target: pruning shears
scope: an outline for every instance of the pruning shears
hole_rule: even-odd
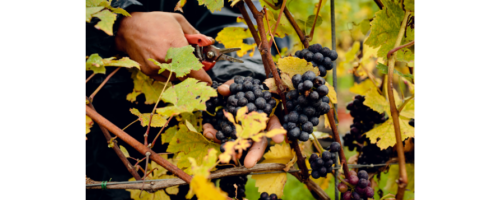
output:
[[[243,61],[239,59],[234,58],[225,54],[225,53],[234,52],[242,49],[240,48],[225,48],[221,49],[214,46],[215,41],[214,39],[201,34],[185,34],[185,38],[187,39],[188,43],[192,45],[195,49],[194,55],[200,60],[200,62],[204,65],[203,69],[206,71],[210,70],[214,66],[216,62],[221,60],[225,60],[233,62],[243,63]]]

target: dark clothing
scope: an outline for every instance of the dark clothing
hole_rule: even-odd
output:
[[[138,95],[136,104],[126,100],[126,95],[134,90],[130,71],[126,69],[120,69],[97,94],[93,102],[96,111],[116,125],[122,128],[138,118],[130,113],[130,108],[136,108],[143,113],[150,113],[155,105],[144,105],[144,95]],[[107,147],[107,142],[97,124],[93,125],[90,133],[86,135],[88,139],[86,143],[86,176],[96,181],[126,181],[132,177],[112,149]],[[246,26],[242,23],[236,24],[236,17],[241,16],[237,8],[231,8],[228,4],[219,12],[211,13],[205,6],[198,6],[196,1],[188,1],[183,8],[186,19],[201,33],[215,38],[221,29],[228,26]],[[259,51],[256,51],[253,57],[243,56],[244,64],[219,61],[208,73],[214,81],[224,82],[230,79],[235,75],[251,76],[263,80],[265,75]],[[86,23],[86,57],[96,52],[103,58],[122,56],[127,56],[115,50],[114,36],[110,36],[94,27],[99,20],[95,17],[90,23]],[[124,8],[130,13],[136,11],[163,11],[172,12],[178,1],[148,1],[126,0],[113,0],[111,6]],[[130,199],[130,193],[124,190],[86,190],[86,199]],[[94,76],[86,85],[86,95],[89,96],[115,68],[109,67],[106,71],[106,75],[100,74]],[[138,122],[126,129],[127,133],[142,143],[146,129]],[[129,152],[131,157],[142,158],[143,156],[118,138],[119,145],[123,145]],[[180,187],[179,195],[173,195],[170,199],[184,199],[188,189],[188,185]],[[149,143],[153,140],[160,128],[150,128]],[[157,145],[152,149],[156,152],[166,152],[166,145]],[[290,47],[288,38],[277,40],[278,45]],[[120,22],[123,16],[119,15],[113,27],[114,33],[118,30]],[[86,71],[86,77],[90,76],[93,71]],[[129,159],[133,166],[135,161]],[[160,102],[159,107],[165,106]],[[235,52],[231,56],[236,57]]]

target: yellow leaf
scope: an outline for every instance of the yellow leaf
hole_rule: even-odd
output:
[[[101,7],[87,7],[86,10],[86,22],[90,23],[91,18],[92,20],[92,15],[102,10],[105,7],[99,6]]]
[[[405,117],[411,119],[409,118],[414,118],[414,99],[411,99],[405,106],[402,110],[400,114],[401,117]]]
[[[284,85],[291,89],[294,88],[292,83],[290,78],[294,76],[292,75],[298,74],[302,75],[303,74],[307,71],[312,71],[317,75],[319,75],[319,69],[315,67],[310,63],[303,59],[302,59],[295,57],[286,57],[278,59],[277,67],[281,70],[282,74],[281,73],[282,80]]]
[[[169,143],[170,143],[171,140],[175,135],[177,131],[177,125],[170,127],[165,131],[165,132],[161,134],[161,138],[162,144]]]
[[[255,185],[258,189],[259,193],[266,192],[270,194],[274,193],[280,198],[283,194],[283,189],[287,179],[286,173],[279,173],[277,174],[272,174],[252,175],[252,178],[256,180],[256,185]],[[261,163],[279,163],[289,165],[291,160],[293,162],[295,155],[294,151],[290,147],[288,143],[278,144],[270,148],[270,149],[263,157],[266,159]],[[293,163],[290,164],[293,165]]]
[[[214,169],[217,164],[217,154],[218,152],[213,148],[212,148],[208,150],[208,154],[203,158],[202,162],[198,163],[200,164],[198,167],[196,160],[193,158],[188,158],[192,166],[192,171],[194,176],[200,175],[206,178],[208,178],[212,169]]]
[[[128,158],[129,157],[130,157],[129,153],[128,152],[125,147],[124,147],[121,145],[119,145],[121,151],[124,155],[124,156]]]
[[[383,113],[385,110],[390,116],[390,109],[389,102],[383,97],[385,96],[380,95],[376,89],[377,88],[371,88],[373,89],[367,91],[365,94],[365,101],[362,103],[365,105],[380,113]]]
[[[143,73],[137,69],[132,69],[132,77],[134,84],[134,88],[132,92],[128,94],[126,98],[127,98],[128,101],[135,102],[138,95],[143,94],[145,95],[145,104],[154,104],[158,100],[159,96],[160,95],[165,83],[157,81],[156,81]]]
[[[116,14],[111,12],[108,10],[104,10],[96,14],[93,14],[93,16],[98,18],[101,20],[94,26],[98,29],[102,30],[106,33],[111,36],[113,35],[113,25],[116,19]]]
[[[326,95],[329,97],[330,101],[332,104],[336,104],[337,102],[337,95],[335,90],[333,86],[332,88],[331,84],[330,86],[328,82],[325,83],[325,84],[328,88],[329,89],[329,93]]]
[[[133,108],[129,110],[131,111],[130,112],[135,115],[138,116],[142,126],[145,127],[149,125],[150,113],[140,113],[139,109]],[[165,118],[158,114],[154,114],[152,118],[151,127],[162,127],[166,124],[167,120]]]
[[[86,133],[87,135],[90,131],[91,126],[92,127],[94,123],[90,117],[86,115]]]
[[[179,191],[179,190],[178,186],[174,186],[172,187],[166,188],[167,195],[168,194],[173,195],[177,195]]]
[[[178,11],[182,12],[184,11],[182,9],[185,4],[187,0],[179,0],[174,9],[174,11],[180,10]]]
[[[270,92],[278,94],[279,92],[279,90],[275,82],[275,79],[273,78],[267,78],[264,82],[265,85],[269,88],[269,92]]]
[[[188,199],[189,199],[195,194],[199,200],[226,200],[227,196],[226,192],[221,191],[220,188],[215,187],[214,184],[209,181],[204,177],[201,175],[195,175],[192,179],[190,185],[190,191],[186,197]]]
[[[391,116],[387,121],[380,125],[365,133],[368,138],[369,138],[371,143],[375,144],[383,150],[396,144],[395,129],[394,131],[393,120]],[[399,120],[401,132],[401,137],[403,142],[407,138],[414,137],[414,128],[409,125],[409,120],[405,120],[400,118]]]
[[[365,93],[374,88],[376,89],[376,87],[371,80],[367,79],[366,80],[358,84],[359,83],[355,83],[349,90],[350,92],[361,95],[365,95]]]
[[[247,44],[243,42],[244,39],[253,37],[249,29],[247,29],[240,27],[226,27],[220,31],[215,39],[217,41],[223,44],[224,44],[225,48],[240,48],[242,49],[236,52],[239,57],[242,57],[250,50],[249,56],[252,57],[254,53],[256,45],[255,43],[253,44]]]
[[[189,130],[193,132],[198,132],[191,123],[187,120],[185,120],[186,125]]]

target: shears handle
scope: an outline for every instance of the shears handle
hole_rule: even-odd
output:
[[[186,38],[189,44],[193,44],[197,45],[201,47],[212,45],[216,42],[215,41],[213,38],[200,34],[185,34],[185,38]],[[215,64],[215,62],[207,61],[203,60],[201,63],[205,66],[202,68],[206,71],[210,70]]]

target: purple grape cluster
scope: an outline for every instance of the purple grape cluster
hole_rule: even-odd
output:
[[[303,75],[297,74],[292,77],[292,82],[296,90],[292,90],[286,93],[286,106],[289,112],[283,119],[283,126],[287,131],[288,137],[293,139],[297,138],[301,141],[307,141],[309,138],[309,134],[313,133],[313,127],[318,125],[320,116],[327,113],[330,109],[328,94],[329,90],[325,83],[325,79],[315,75],[315,73],[311,71],[307,71]]]
[[[393,152],[391,147],[384,150],[381,150],[377,145],[370,142],[365,133],[371,130],[376,124],[380,124],[384,122],[388,119],[385,115],[377,112],[363,104],[365,97],[360,95],[356,95],[353,101],[347,104],[347,110],[350,110],[350,115],[354,118],[350,128],[350,133],[348,133],[343,137],[344,141],[344,145],[346,145],[350,151],[357,150],[360,154],[358,160],[358,164],[378,164],[387,162],[390,158]],[[371,173],[378,171],[379,167],[375,167],[373,168],[360,168]]]
[[[310,156],[309,161],[310,165],[312,169],[311,176],[316,179],[320,177],[326,177],[327,173],[332,172],[333,168],[332,166],[335,162],[336,157],[336,153],[340,150],[341,146],[338,142],[334,142],[328,147],[329,151],[326,151],[322,152],[321,157],[314,153]]]
[[[227,193],[229,197],[239,199],[237,200],[241,200],[246,196],[245,191],[245,187],[246,183],[248,180],[245,174],[242,176],[231,176],[225,177],[220,179],[220,189]]]
[[[339,183],[337,187],[338,189],[342,194],[342,200],[358,200],[362,199],[371,198],[374,196],[374,191],[372,187],[371,189],[371,183],[369,179],[368,173],[364,170],[359,170],[358,174],[354,171],[349,171],[350,178],[348,179],[344,179],[344,181],[349,183],[350,184],[354,185],[354,188],[350,188],[348,185],[343,182]]]
[[[313,66],[318,68],[320,72],[320,76],[324,77],[326,75],[326,71],[329,70],[333,69],[333,61],[335,61],[338,57],[337,51],[331,50],[327,47],[323,47],[319,44],[314,44],[312,45],[311,45],[307,48],[302,50],[296,51],[294,56],[305,60],[312,63]]]
[[[277,195],[275,194],[271,194],[270,196],[267,192],[263,192],[262,194],[261,192],[260,198],[257,200],[280,200],[282,199],[278,199]]]

